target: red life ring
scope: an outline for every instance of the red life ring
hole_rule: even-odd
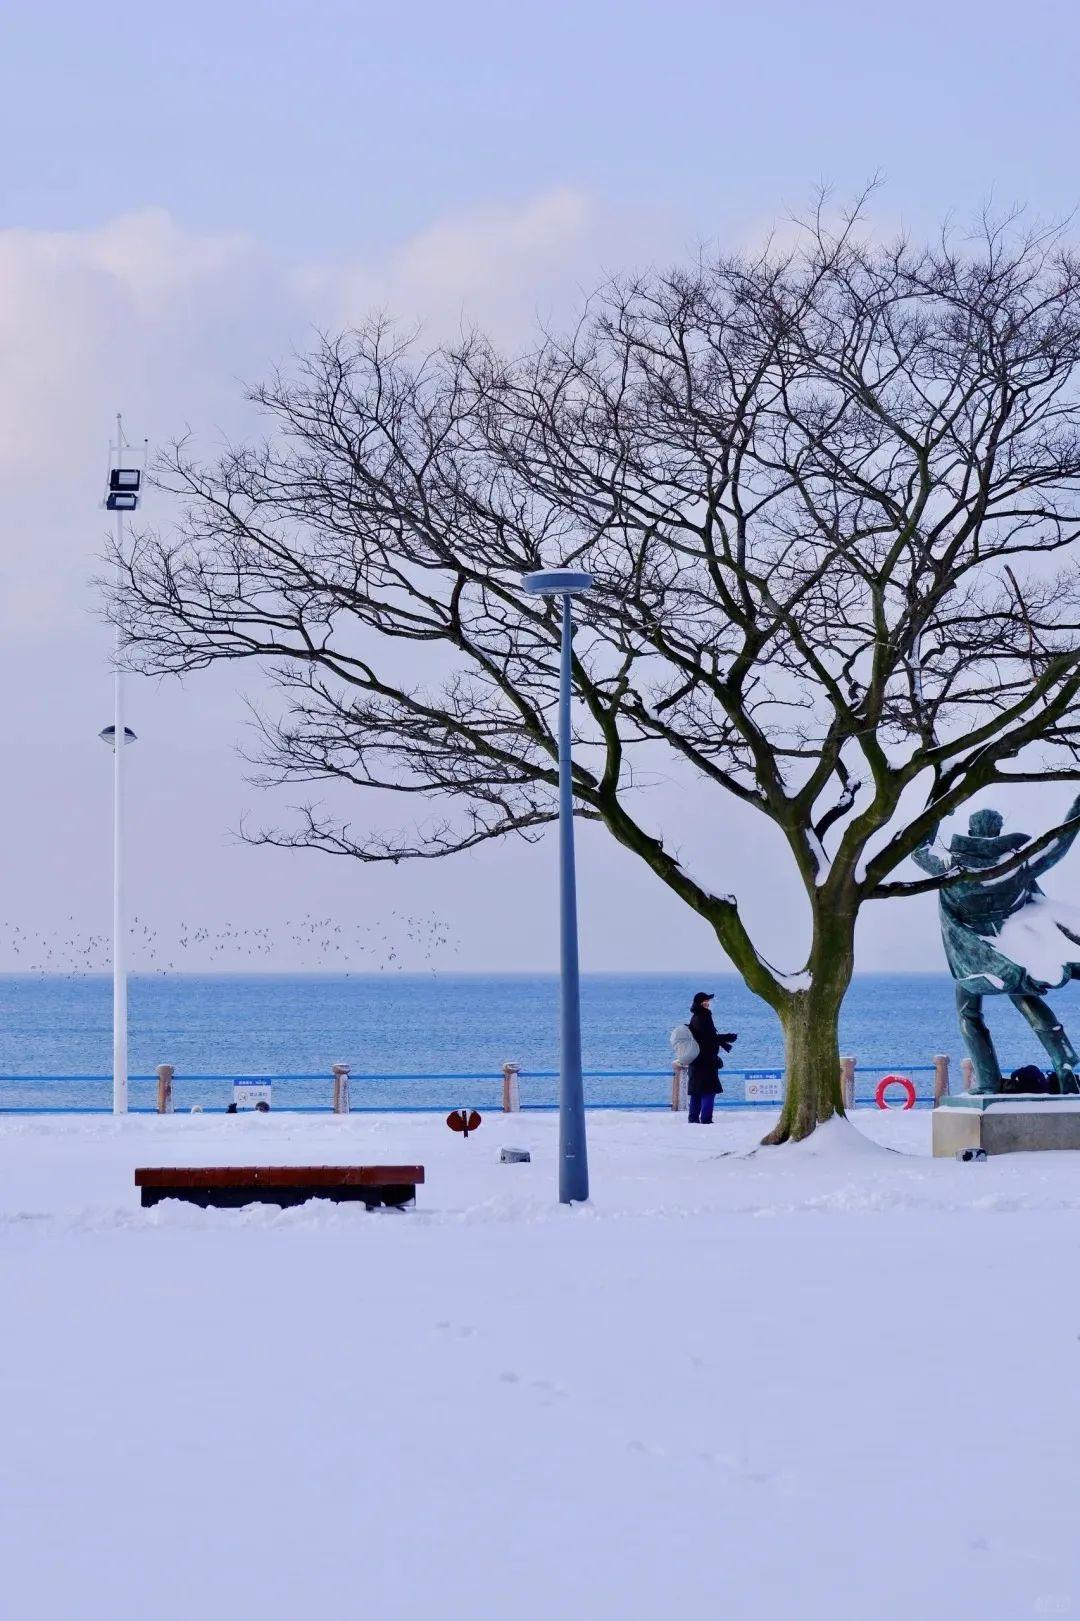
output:
[[[908,1110],[914,1108],[916,1101],[916,1090],[911,1080],[904,1076],[891,1074],[884,1077],[879,1083],[876,1090],[875,1098],[878,1109],[886,1110],[892,1107],[885,1100],[887,1089],[891,1086],[898,1085],[902,1087],[906,1095],[906,1099],[901,1107]]]

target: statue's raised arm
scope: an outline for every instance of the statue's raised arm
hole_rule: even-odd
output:
[[[1057,864],[1068,852],[1080,831],[1080,794],[1074,800],[1065,820],[1074,824],[1068,827],[1028,864],[1028,871],[1032,878],[1036,879]]]
[[[912,852],[911,858],[915,863],[932,876],[942,876],[949,870],[948,865],[934,850],[933,846],[937,838],[940,823],[935,823],[923,843]]]

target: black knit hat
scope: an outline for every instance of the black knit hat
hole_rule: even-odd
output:
[[[704,1003],[714,999],[714,993],[701,991],[694,995],[692,1003],[691,1012],[695,1011]]]

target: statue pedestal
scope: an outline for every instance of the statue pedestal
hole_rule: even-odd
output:
[[[1013,1152],[1080,1149],[1080,1097],[1037,1094],[964,1094],[943,1099],[932,1113],[932,1140],[934,1157],[951,1157],[963,1149],[983,1149],[989,1155]]]

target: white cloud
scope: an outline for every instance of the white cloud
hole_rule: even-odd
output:
[[[80,617],[87,605],[87,581],[105,529],[98,505],[113,415],[122,406],[129,436],[161,443],[191,427],[204,443],[251,426],[242,386],[309,344],[318,326],[333,328],[383,309],[407,322],[422,320],[433,337],[449,335],[464,322],[479,322],[508,344],[526,337],[538,314],[556,321],[570,312],[585,288],[627,249],[632,233],[578,191],[558,188],[514,206],[437,221],[379,262],[327,264],[282,263],[249,236],[188,232],[162,210],[143,211],[82,232],[0,231],[0,476],[5,486],[5,538],[0,565],[0,626],[32,633]]]
[[[344,314],[353,321],[375,306],[408,318],[419,315],[435,335],[442,336],[477,323],[501,343],[514,343],[532,331],[536,322],[565,319],[602,274],[605,255],[617,250],[618,238],[628,235],[611,220],[599,216],[584,193],[567,188],[550,191],[516,209],[476,211],[461,219],[438,222],[406,243],[380,268],[357,267],[344,276]]]
[[[239,237],[207,238],[183,233],[163,211],[149,211],[85,232],[0,231],[0,471],[21,475],[44,466],[80,466],[88,453],[100,460],[101,443],[107,436],[108,407],[119,396],[133,396],[132,408],[155,417],[168,416],[170,395],[178,375],[205,368],[217,351],[214,340],[223,310],[235,316],[264,272],[256,246]]]
[[[185,429],[186,422],[236,424],[243,397],[237,377],[265,365],[262,341],[283,343],[305,317],[287,282],[255,244],[240,237],[206,237],[183,232],[164,212],[150,211],[83,232],[0,231],[0,467],[6,519],[0,569],[0,625],[29,634],[79,620],[87,608],[87,585],[105,528],[99,505],[114,414],[122,406],[132,438],[164,439]]]

